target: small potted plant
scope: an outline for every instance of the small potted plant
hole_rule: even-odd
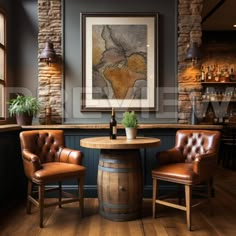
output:
[[[15,116],[16,118],[17,124],[22,125],[30,125],[32,124],[32,120],[37,114],[40,108],[40,105],[38,99],[34,97],[30,96],[17,95],[17,97],[9,101],[9,105],[8,109],[10,117],[11,116]]]
[[[124,126],[125,127],[126,135],[127,139],[135,139],[137,134],[138,121],[137,116],[134,111],[128,111],[123,113],[123,120],[122,118],[121,122]]]

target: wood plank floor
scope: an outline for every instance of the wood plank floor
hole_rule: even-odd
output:
[[[54,207],[45,209],[45,226],[42,230],[38,226],[38,210],[33,207],[31,216],[25,213],[25,202],[16,204],[14,211],[10,208],[4,215],[0,214],[0,236],[78,236],[128,236],[132,235],[137,236],[183,236],[187,235],[200,236],[236,236],[236,172],[220,168],[215,180],[215,187],[216,193],[213,202],[214,216],[208,216],[207,205],[193,210],[193,232],[188,231],[186,225],[185,212],[163,206],[158,206],[158,218],[152,220],[151,213],[151,199],[144,199],[142,219],[125,222],[115,222],[102,218],[98,213],[98,204],[97,199],[85,199],[85,217],[80,219],[77,204],[73,203],[65,206],[61,209]]]

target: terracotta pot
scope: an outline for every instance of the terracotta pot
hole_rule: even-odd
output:
[[[24,114],[20,114],[16,115],[16,118],[17,124],[22,126],[23,125],[32,125],[32,121],[33,117],[32,115],[28,115],[28,113],[22,113]]]

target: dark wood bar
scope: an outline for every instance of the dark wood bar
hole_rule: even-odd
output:
[[[162,124],[158,123],[160,124],[139,124],[138,128],[139,130],[152,129],[199,129],[220,130],[224,127],[222,125],[206,124],[198,124],[194,125],[188,124]],[[22,129],[26,129],[24,130],[31,129],[64,129],[62,130],[72,129],[76,130],[76,129],[80,130],[87,129],[93,129],[97,130],[102,129],[108,129],[110,125],[106,124],[100,124],[94,123],[96,124],[74,124],[54,125],[40,125],[22,126]],[[118,124],[118,129],[124,129],[124,126]]]

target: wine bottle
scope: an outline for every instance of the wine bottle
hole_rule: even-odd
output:
[[[117,133],[117,123],[115,117],[115,111],[113,107],[112,110],[112,111],[110,123],[110,139],[116,139]]]

